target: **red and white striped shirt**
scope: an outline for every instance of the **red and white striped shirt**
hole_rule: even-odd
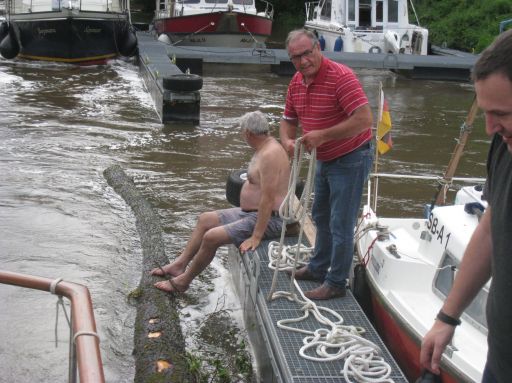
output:
[[[323,57],[319,71],[312,83],[305,85],[301,72],[296,72],[289,84],[283,118],[287,120],[298,120],[304,134],[314,130],[329,128],[347,119],[355,110],[364,105],[368,104],[368,99],[359,81],[351,69],[342,64],[337,63]],[[323,161],[330,161],[354,150],[371,139],[371,125],[367,130],[355,136],[348,138],[328,141],[317,148],[317,159]]]

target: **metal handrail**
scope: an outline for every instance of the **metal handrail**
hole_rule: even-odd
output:
[[[78,372],[81,383],[104,383],[105,381],[99,345],[99,339],[95,336],[89,336],[96,333],[96,328],[91,298],[89,291],[86,286],[71,282],[61,281],[55,285],[55,294],[59,296],[63,296],[69,299],[71,303],[72,333],[72,340],[76,349],[76,356],[78,363]],[[51,288],[53,280],[46,278],[11,272],[0,270],[0,283],[18,286],[33,289],[51,292]]]

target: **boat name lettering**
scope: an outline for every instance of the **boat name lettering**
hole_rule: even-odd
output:
[[[430,231],[433,236],[441,243],[442,246],[443,242],[446,250],[451,234],[452,233],[445,233],[445,230],[444,225],[439,225],[438,218],[434,217],[433,213],[430,213],[429,218],[427,223],[427,227]]]
[[[199,43],[206,42],[206,38],[202,37],[203,38],[193,38],[189,39],[190,42]]]
[[[52,34],[56,33],[56,29],[54,28],[50,28],[44,29],[38,28],[38,34],[41,35]]]
[[[100,28],[92,28],[88,26],[87,25],[84,31],[86,33],[101,33],[102,29]]]

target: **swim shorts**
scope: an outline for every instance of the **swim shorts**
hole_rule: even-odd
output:
[[[238,247],[247,239],[251,237],[257,220],[257,211],[253,211],[247,212],[238,207],[235,207],[216,211],[221,222],[233,243]],[[273,214],[268,222],[266,230],[262,239],[270,239],[279,237],[282,229],[282,220],[277,214]]]

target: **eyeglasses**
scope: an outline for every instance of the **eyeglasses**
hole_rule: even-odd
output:
[[[309,58],[313,52],[314,48],[316,47],[316,43],[314,44],[313,44],[312,48],[307,50],[300,54],[294,55],[289,57],[292,62],[299,63],[302,59],[303,58]]]

